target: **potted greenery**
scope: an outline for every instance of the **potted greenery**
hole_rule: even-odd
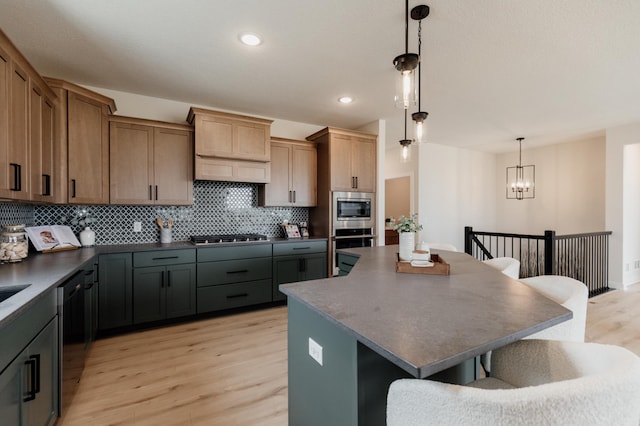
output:
[[[403,215],[398,218],[393,228],[399,233],[399,257],[401,261],[411,261],[411,255],[415,247],[415,235],[417,231],[421,231],[423,229],[422,225],[417,223],[418,215],[415,213],[407,217]]]
[[[82,245],[86,247],[90,247],[95,245],[95,232],[90,228],[89,224],[96,222],[96,217],[87,209],[83,208],[76,211],[75,216],[70,219],[69,222],[72,226],[79,227],[83,230],[79,234],[79,238]],[[65,216],[60,219],[64,222],[68,221]]]

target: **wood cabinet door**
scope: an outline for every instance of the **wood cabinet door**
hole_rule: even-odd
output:
[[[72,92],[68,92],[68,168],[69,190],[68,202],[72,204],[106,204],[109,200],[109,150],[107,112],[107,106],[99,102]]]
[[[293,191],[293,205],[300,207],[312,207],[317,205],[317,151],[315,146],[292,145],[291,165],[292,171],[291,187]]]
[[[9,85],[11,73],[10,58],[8,54],[0,48],[0,197],[7,198],[11,196],[10,185],[10,174],[11,168],[9,164],[9,105],[10,101],[9,90]]]
[[[234,137],[233,120],[221,118],[214,118],[203,115],[196,115],[195,122],[195,146],[197,155],[206,156],[214,156],[226,158],[233,158],[234,148]]]
[[[154,204],[156,193],[153,183],[154,129],[149,126],[128,123],[110,122],[110,203],[115,204]]]
[[[167,205],[193,205],[193,161],[194,163],[192,132],[184,130],[162,128],[156,127],[154,131],[153,170],[153,178],[156,204]]]
[[[351,165],[353,176],[356,178],[355,183],[355,189],[359,192],[375,192],[376,184],[376,144],[374,140],[353,137],[352,140]]]
[[[234,124],[234,158],[251,160],[256,161],[270,161],[270,126],[259,124],[238,122]]]
[[[331,191],[353,191],[355,187],[354,175],[351,169],[352,161],[352,157],[351,137],[343,135],[331,135],[330,140],[331,186]]]
[[[30,115],[29,119],[30,125],[29,135],[30,143],[30,180],[31,186],[30,191],[32,200],[36,201],[53,202],[53,197],[52,191],[53,165],[54,134],[53,131],[54,109],[53,102],[44,95],[40,87],[31,81],[30,100]]]
[[[25,200],[29,200],[29,153],[28,149],[29,137],[29,80],[27,74],[12,61],[11,66],[9,115],[10,124],[9,129],[9,175],[11,198],[16,199]]]
[[[264,206],[287,206],[291,205],[292,199],[291,187],[293,178],[291,169],[292,157],[292,150],[291,144],[280,142],[271,142],[271,178],[270,183],[265,184],[265,193]]]

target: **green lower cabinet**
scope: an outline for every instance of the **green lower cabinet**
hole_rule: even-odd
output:
[[[53,425],[57,418],[58,408],[58,323],[56,315],[37,336],[4,370],[0,376],[0,423],[8,425],[43,426]]]
[[[315,280],[323,278],[327,278],[327,263],[326,242],[314,242],[314,244],[289,243],[288,245],[296,244],[300,246],[286,247],[282,247],[282,252],[291,253],[296,253],[292,250],[297,249],[302,250],[309,247],[308,251],[316,251],[316,253],[300,254],[295,254],[280,256],[274,255],[277,253],[274,246],[273,269],[273,300],[276,301],[286,300],[286,296],[278,289],[278,285],[302,281]]]
[[[196,313],[196,264],[186,264],[184,265],[158,266],[141,268],[135,268],[133,274],[133,323],[138,324],[170,318],[192,315]]]
[[[133,324],[132,283],[132,253],[120,253],[116,254],[100,255],[98,264],[99,271],[98,326],[100,330],[105,330],[113,328],[128,326]]]
[[[337,264],[339,271],[339,276],[344,276],[348,275],[357,262],[359,258],[359,256],[338,252],[337,255]]]

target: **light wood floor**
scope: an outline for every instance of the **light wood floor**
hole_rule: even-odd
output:
[[[287,425],[287,402],[286,307],[277,307],[97,340],[89,355],[78,393],[64,416],[57,424],[62,426],[151,425],[156,426],[185,425]],[[640,355],[640,285],[635,285],[625,292],[615,291],[590,299],[588,307],[586,340],[623,346]]]

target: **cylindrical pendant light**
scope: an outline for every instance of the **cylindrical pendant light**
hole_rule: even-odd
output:
[[[407,109],[416,104],[416,98],[415,71],[418,65],[419,57],[416,53],[409,53],[408,48],[408,22],[409,17],[408,0],[405,0],[405,53],[394,58],[393,63],[396,69],[399,73],[397,77],[395,100],[397,107]]]

